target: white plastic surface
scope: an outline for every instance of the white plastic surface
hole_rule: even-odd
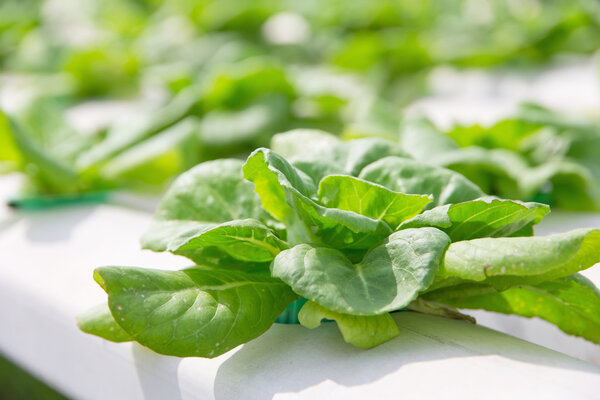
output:
[[[370,351],[356,349],[344,343],[334,324],[330,323],[311,331],[299,326],[276,325],[260,338],[214,360],[160,356],[136,344],[115,344],[78,332],[74,315],[106,299],[92,279],[92,268],[102,265],[134,265],[177,269],[189,263],[183,258],[139,250],[138,238],[150,221],[150,215],[112,206],[84,206],[35,212],[14,216],[11,223],[0,228],[0,352],[71,397],[81,399],[192,399],[382,398],[427,398],[493,399],[497,398],[596,399],[600,389],[600,368],[552,351],[476,325],[410,313],[398,313],[396,317],[401,328],[401,336]]]

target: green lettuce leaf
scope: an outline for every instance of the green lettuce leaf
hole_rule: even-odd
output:
[[[211,158],[217,158],[221,152],[231,154],[233,149],[245,152],[248,146],[255,147],[264,143],[268,143],[268,135],[277,129],[285,115],[285,103],[277,96],[251,105],[241,110],[215,110],[206,114],[200,122],[199,136],[204,148],[208,148],[207,155]]]
[[[365,250],[384,239],[393,231],[384,221],[336,208],[328,208],[315,201],[316,188],[311,178],[288,163],[284,158],[269,150],[259,149],[250,156],[244,167],[244,176],[249,180],[255,183],[256,190],[262,201],[263,207],[279,220],[285,223],[288,229],[288,242],[293,243],[322,243],[334,248],[344,249]]]
[[[425,162],[430,162],[437,157],[448,153],[458,149],[458,145],[450,138],[446,135],[442,133],[426,118],[422,116],[416,116],[403,120],[400,139],[403,148],[413,157],[418,160]]]
[[[524,177],[527,181],[527,186],[543,188],[545,185],[551,189],[547,195],[550,203],[555,207],[568,210],[585,211],[591,211],[600,210],[600,176],[595,176],[590,169],[570,160],[558,160],[549,162],[531,169]]]
[[[77,193],[83,190],[84,188],[78,174],[71,165],[63,160],[61,160],[44,150],[43,145],[35,140],[32,132],[27,129],[24,125],[17,121],[9,118],[9,123],[10,129],[13,135],[14,142],[20,150],[22,157],[22,162],[25,167],[25,171],[35,186],[35,189],[41,193],[51,194],[62,193]]]
[[[435,228],[406,229],[392,234],[385,243],[370,250],[361,262],[354,264],[340,252],[330,248],[301,244],[278,254],[271,266],[273,276],[280,278],[297,293],[331,310],[342,313],[357,315],[375,315],[403,308],[431,285],[444,252],[450,241],[447,235]]]
[[[348,175],[357,176],[365,166],[386,156],[408,157],[407,153],[397,144],[391,141],[377,138],[367,138],[348,141],[343,141],[335,136],[325,132],[316,130],[299,129],[275,135],[271,140],[271,149],[289,160],[294,166],[313,178],[315,184],[328,175]]]
[[[417,215],[431,200],[430,196],[420,195],[407,195],[389,190],[385,187],[350,176],[329,175],[319,183],[318,198],[322,204],[328,207],[351,211],[373,218],[384,221],[393,228],[397,227],[400,223]]]
[[[250,274],[239,271],[215,269],[198,266],[180,271],[166,271],[137,268],[107,267],[96,269],[94,277],[108,295],[108,304],[116,322],[134,339],[143,345],[161,354],[183,357],[194,356],[213,358],[264,333],[287,306],[298,297],[284,283],[265,274]]]
[[[243,109],[259,98],[271,94],[280,94],[284,97],[292,99],[295,95],[295,89],[287,77],[285,66],[270,57],[255,57],[217,68],[203,92],[203,109],[212,110],[220,108],[233,109]]]
[[[503,313],[520,315],[526,317],[538,317],[546,320],[556,325],[566,333],[583,337],[595,343],[600,343],[600,292],[589,280],[578,274],[555,279],[533,285],[519,285],[513,288],[499,292],[491,290],[486,293],[482,293],[471,295],[467,293],[458,291],[451,294],[447,292],[431,293],[430,297],[455,307],[470,309],[481,309]]]
[[[141,189],[164,184],[167,180],[196,164],[200,159],[200,144],[197,137],[198,127],[198,120],[194,117],[188,117],[169,128],[108,160],[99,170],[100,176],[113,185],[132,188],[137,187]]]
[[[533,236],[532,225],[537,224],[550,210],[548,206],[538,203],[522,203],[517,201],[494,199],[470,200],[466,202],[441,206],[426,211],[401,225],[399,229],[424,227],[429,226],[435,227],[445,232],[453,242],[485,237],[498,237],[511,236],[518,233],[523,236]]]
[[[23,161],[23,156],[16,142],[10,127],[9,121],[5,114],[0,109],[0,173],[4,173],[21,168]]]
[[[243,167],[244,178],[254,183],[256,192],[260,198],[262,203],[262,207],[279,220],[283,222],[293,217],[294,212],[290,206],[286,203],[286,189],[290,192],[307,198],[313,195],[316,191],[316,187],[312,179],[295,168],[287,162],[284,158],[269,150],[265,149],[257,149],[248,158]]]
[[[600,127],[597,123],[597,121],[589,120],[558,113],[542,106],[532,103],[523,103],[519,105],[518,116],[524,123],[535,126],[540,126],[544,125],[559,129],[570,135],[574,135],[580,138],[598,137],[600,133]]]
[[[126,342],[134,340],[114,319],[107,304],[101,304],[77,316],[77,322],[80,329],[84,332],[98,336],[116,343]]]
[[[518,152],[521,142],[540,129],[541,125],[536,123],[529,122],[521,118],[512,118],[500,121],[489,127],[484,127],[479,125],[467,126],[455,126],[445,134],[461,147],[477,146],[487,149],[505,149]]]
[[[498,194],[506,198],[528,199],[534,196],[540,189],[545,182],[533,182],[527,178],[530,168],[525,158],[519,154],[502,149],[487,149],[474,146],[466,148],[462,148],[442,155],[431,161],[436,165],[458,172],[466,177],[481,188],[485,193]]]
[[[316,303],[308,301],[301,309],[298,316],[300,323],[306,328],[313,329],[321,325],[323,319],[335,320],[344,339],[348,343],[361,348],[368,349],[388,341],[399,335],[400,332],[396,323],[389,313],[371,316],[360,316],[344,314],[332,311],[325,308]]]
[[[538,283],[567,276],[590,267],[600,261],[600,229],[578,229],[569,232],[540,237],[483,238],[452,243],[447,250],[437,275],[435,287],[449,286],[461,281],[471,281],[488,284],[501,290],[517,285]]]
[[[76,162],[77,170],[86,170],[101,165],[116,155],[126,150],[177,123],[190,114],[193,108],[197,104],[199,97],[198,86],[191,86],[181,91],[165,105],[137,120],[114,124],[107,134],[106,139],[79,155]]]
[[[419,297],[407,306],[407,310],[415,311],[420,313],[438,316],[447,318],[461,320],[476,323],[476,320],[472,317],[461,313],[455,308],[444,304]]]
[[[199,223],[195,221],[185,221],[179,220],[157,221],[153,224],[151,230],[144,235],[144,243],[146,248],[162,249],[179,254],[187,254],[192,251],[207,247],[214,247],[218,248],[233,258],[244,261],[255,262],[269,262],[282,250],[288,248],[285,242],[278,238],[272,230],[256,219],[240,219],[226,222],[221,224]],[[166,248],[161,246],[166,243]]]
[[[475,199],[485,195],[477,186],[456,172],[422,163],[414,160],[396,157],[386,157],[378,161],[371,163],[360,172],[359,178],[379,184],[391,190],[407,194],[433,195],[433,202],[426,208],[432,208],[436,206],[461,202]]]
[[[352,139],[368,137],[378,137],[393,140],[397,139],[402,118],[397,105],[381,98],[375,98],[362,104],[358,109],[353,121],[345,127],[343,134],[343,139]]]
[[[242,161],[228,159],[203,163],[181,175],[164,196],[157,210],[154,222],[142,238],[142,246],[157,251],[170,251],[196,259],[199,250],[205,247],[215,247],[231,257],[239,260],[257,262],[268,262],[282,249],[287,247],[274,231],[265,224],[273,222],[260,206],[260,200],[253,190],[253,185],[242,178]]]

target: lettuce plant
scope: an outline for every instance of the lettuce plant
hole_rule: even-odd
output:
[[[178,356],[215,357],[264,333],[293,301],[306,301],[299,313],[300,324],[313,329],[324,319],[336,321],[345,341],[362,348],[372,347],[398,336],[400,330],[390,313],[406,309],[446,317],[473,320],[456,309],[482,309],[546,319],[567,332],[600,344],[600,292],[578,272],[600,262],[600,230],[584,229],[543,237],[533,237],[533,227],[550,211],[547,205],[487,197],[477,186],[458,173],[411,159],[394,142],[373,138],[344,141],[320,131],[300,130],[274,136],[271,149],[258,148],[244,162],[230,158],[202,163],[180,176],[163,198],[151,227],[142,239],[143,247],[156,251],[167,251],[190,258],[195,265],[179,271],[123,267],[99,267],[93,277],[108,294],[108,307],[101,305],[78,318],[81,330],[116,342],[136,341],[159,353]]]
[[[504,197],[526,200],[536,199],[549,203],[558,208],[582,211],[600,211],[600,122],[567,116],[532,104],[523,104],[516,116],[499,121],[491,127],[474,126],[456,126],[445,133],[438,131],[435,126],[423,118],[406,119],[403,123],[400,139],[404,149],[418,159],[460,172],[488,193]]]

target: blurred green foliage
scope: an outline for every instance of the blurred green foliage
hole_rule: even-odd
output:
[[[520,65],[543,61],[561,52],[589,53],[600,47],[600,4],[594,0],[559,1],[443,0],[414,1],[408,0],[361,0],[350,3],[337,0],[322,1],[312,0],[300,2],[276,0],[245,1],[235,0],[226,2],[169,0],[161,2],[150,0],[62,0],[34,1],[6,0],[0,7],[0,60],[7,70],[65,71],[75,78],[78,94],[85,96],[120,95],[136,89],[145,69],[153,65],[182,61],[198,67],[212,50],[222,51],[237,59],[261,54],[274,57],[285,63],[329,65],[353,71],[374,71],[387,82],[438,64],[452,64],[460,66]],[[293,14],[297,19],[280,19],[279,30],[301,32],[297,39],[283,44],[266,29],[283,12]]]
[[[440,64],[459,67],[522,66],[535,65],[561,53],[589,53],[600,47],[600,3],[594,0],[557,1],[443,0],[413,1],[296,1],[272,0],[247,1],[127,0],[6,0],[0,3],[0,65],[5,77],[18,80],[27,76],[26,101],[7,100],[16,107],[5,108],[0,118],[0,170],[20,170],[29,177],[28,194],[73,194],[117,188],[158,191],[172,176],[205,159],[246,154],[252,148],[268,144],[271,134],[298,127],[317,128],[340,134],[377,135],[399,124],[401,107],[426,91],[426,72]],[[67,114],[76,105],[90,100],[139,99],[152,99],[133,117],[112,119],[86,133],[74,131]]]
[[[543,202],[562,209],[595,211],[600,210],[600,121],[564,115],[536,105],[522,104],[517,114],[489,126],[473,125],[456,125],[446,132],[439,131],[429,120],[421,116],[405,118],[399,128],[380,132],[380,136],[396,139],[410,155],[419,160],[451,169],[460,173],[476,184],[486,193],[506,198]]]

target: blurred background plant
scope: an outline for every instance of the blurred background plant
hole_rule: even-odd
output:
[[[580,211],[600,210],[600,121],[562,114],[534,104],[523,103],[515,114],[501,120],[490,126],[455,124],[444,132],[422,115],[403,118],[400,128],[379,133],[382,137],[399,142],[409,155],[418,160],[450,169],[460,173],[476,184],[486,193],[506,198],[536,201],[548,204],[558,208]],[[361,137],[353,132],[345,132],[348,138]]]
[[[271,0],[249,1],[118,0],[4,0],[0,6],[0,61],[3,73],[0,124],[0,171],[22,171],[28,177],[25,195],[70,195],[121,188],[149,192],[159,191],[170,178],[203,160],[228,156],[242,156],[255,147],[267,144],[272,134],[294,128],[318,128],[349,136],[383,135],[398,132],[403,106],[428,93],[428,73],[437,66],[472,67],[532,68],[563,54],[589,54],[600,48],[600,3],[594,0],[558,1],[435,0],[425,1],[279,1]]]

